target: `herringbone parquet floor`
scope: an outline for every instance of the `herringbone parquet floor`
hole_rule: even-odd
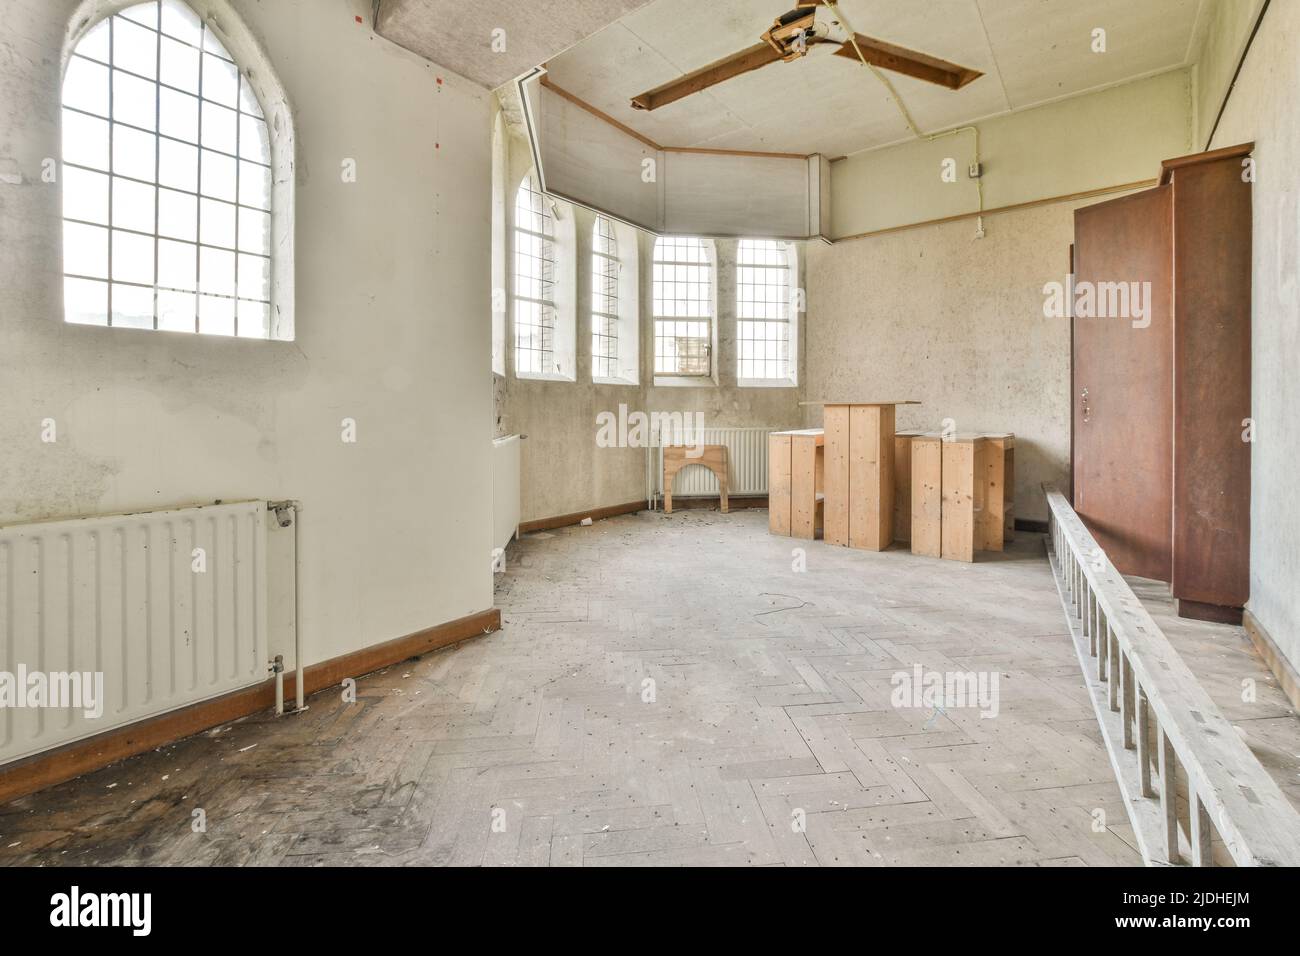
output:
[[[915,557],[900,549],[878,555],[768,535],[765,512],[639,514],[526,538],[511,548],[497,594],[504,630],[361,679],[355,705],[331,691],[316,695],[302,716],[251,718],[0,807],[0,864],[459,865],[1074,865],[1137,864],[1125,815],[1080,678],[1039,536],[1024,536],[1007,552],[970,565]],[[893,706],[890,678],[919,664],[930,671],[997,674],[997,716],[984,718],[976,707]],[[806,551],[806,571],[793,571],[798,546]],[[203,810],[206,832],[194,830],[195,810]]]

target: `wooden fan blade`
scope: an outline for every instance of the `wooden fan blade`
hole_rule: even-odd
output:
[[[972,70],[950,62],[860,34],[855,34],[858,46],[867,62],[878,67],[957,90],[983,75],[980,71]],[[843,43],[835,55],[857,60],[858,56],[853,43]]]
[[[651,111],[728,80],[781,60],[781,54],[765,42],[729,57],[725,58],[633,98],[631,104],[635,109]]]

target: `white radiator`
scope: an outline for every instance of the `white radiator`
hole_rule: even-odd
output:
[[[267,594],[267,504],[255,501],[146,513],[65,520],[0,528],[0,670],[12,689],[20,672],[45,674],[102,673],[102,715],[88,717],[82,705],[58,708],[0,705],[0,764],[265,680],[268,675]]]
[[[648,499],[654,501],[664,494],[662,445],[723,445],[727,447],[729,491],[731,496],[768,494],[768,437],[780,428],[760,427],[720,427],[697,429],[688,427],[680,430],[664,427],[654,438],[654,445],[648,449],[647,464]],[[706,467],[687,467],[676,475],[673,491],[674,498],[717,496],[719,492],[717,478]]]
[[[520,520],[521,502],[521,481],[520,476],[521,458],[521,435],[512,435],[493,440],[492,460],[493,502],[493,548],[504,549],[516,534]],[[494,559],[494,568],[498,565]]]

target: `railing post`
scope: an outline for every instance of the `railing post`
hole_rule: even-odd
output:
[[[1164,821],[1166,861],[1170,863],[1179,863],[1175,759],[1173,746],[1162,726],[1159,730],[1159,765],[1161,810]]]
[[[1104,639],[1108,642],[1108,655],[1109,675],[1108,698],[1109,707],[1112,712],[1120,712],[1120,682],[1121,658],[1122,652],[1119,646],[1119,638],[1108,628]]]
[[[1148,700],[1142,687],[1136,688],[1137,700],[1137,750],[1140,769],[1140,794],[1144,797],[1151,797],[1155,794],[1151,785],[1150,714]]]
[[[1108,680],[1109,670],[1108,666],[1109,644],[1109,622],[1104,630],[1099,628],[1096,650],[1097,662],[1097,680],[1104,682]]]
[[[1192,855],[1192,865],[1198,867],[1211,866],[1213,862],[1211,844],[1211,823],[1209,813],[1195,790],[1189,783],[1189,801],[1190,805],[1189,818]]]
[[[1133,684],[1134,680],[1132,665],[1127,656],[1121,651],[1120,655],[1121,673],[1121,720],[1123,731],[1123,745],[1125,749],[1133,749],[1135,745],[1134,736],[1134,713],[1135,697]]]

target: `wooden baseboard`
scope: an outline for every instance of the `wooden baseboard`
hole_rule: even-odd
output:
[[[675,496],[673,500],[673,511],[688,510],[717,510],[721,507],[718,497],[685,497]],[[728,504],[730,511],[749,509],[764,509],[768,507],[769,501],[768,496],[744,496],[730,495]]]
[[[74,778],[116,762],[275,706],[274,680],[267,681],[18,760],[0,768],[0,804]],[[500,610],[493,608],[307,667],[305,671],[305,694],[338,685],[346,677],[356,678],[415,656],[500,629]],[[286,672],[284,680],[285,699],[292,701],[296,692],[296,673]]]
[[[1254,646],[1278,681],[1281,688],[1293,706],[1300,711],[1300,674],[1295,665],[1284,656],[1272,638],[1248,608],[1243,613],[1243,625]]]
[[[1043,520],[1016,518],[1014,524],[1015,530],[1020,531],[1036,533],[1047,533],[1049,529],[1048,522]]]
[[[521,522],[519,526],[519,533],[532,533],[580,524],[583,519],[589,518],[597,520],[636,512],[647,508],[646,499],[563,515]]]
[[[1220,605],[1185,599],[1175,598],[1175,610],[1178,616],[1185,619],[1236,626],[1242,626],[1243,620],[1243,609],[1239,607]]]

